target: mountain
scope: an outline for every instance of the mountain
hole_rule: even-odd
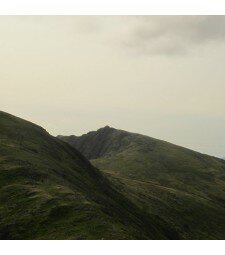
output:
[[[176,231],[182,239],[225,239],[225,161],[221,159],[206,155],[163,141],[146,136],[112,128],[107,126],[96,131],[90,132],[81,136],[57,136],[62,140],[67,142],[82,153],[111,180],[120,192],[148,215],[156,215]]]
[[[152,213],[151,217],[117,190],[115,186],[79,152],[66,143],[48,134],[43,128],[22,119],[0,111],[0,239],[175,239],[179,237],[175,231],[165,222]]]

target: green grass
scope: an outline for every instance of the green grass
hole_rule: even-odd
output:
[[[90,164],[88,160],[72,147],[56,138],[52,137],[42,128],[34,124],[0,111],[0,239],[156,239],[179,238],[176,233],[160,219],[146,215],[141,209],[118,191],[114,185],[95,168]]]
[[[114,184],[123,195],[134,203],[143,211],[150,216],[156,215],[165,222],[173,229],[184,239],[225,239],[225,161],[217,158],[206,155],[178,146],[159,140],[145,136],[111,128],[105,127],[95,132],[91,132],[80,137],[60,137],[62,140],[66,141],[76,148],[91,160],[91,162],[103,172]]]

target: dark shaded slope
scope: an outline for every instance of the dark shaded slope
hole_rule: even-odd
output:
[[[112,154],[113,152],[118,153],[119,150],[123,148],[123,147],[127,145],[123,143],[126,136],[130,136],[128,132],[122,131],[118,132],[118,130],[109,127],[109,126],[105,126],[107,127],[102,128],[95,132],[95,131],[90,132],[87,134],[80,136],[76,136],[72,135],[70,136],[58,136],[58,138],[68,143],[79,150],[80,151],[89,159],[95,159],[101,157],[107,156],[107,154]]]
[[[165,221],[181,235],[184,239],[225,239],[225,227],[223,223],[225,220],[225,162],[220,159],[202,154],[194,151],[159,140],[145,136],[111,128],[106,127],[79,137],[59,137],[69,143],[83,153],[115,183],[122,193],[150,215],[155,214]]]
[[[0,239],[7,239],[152,239],[177,238],[175,233],[156,217],[148,218],[141,210],[113,188],[108,180],[77,151],[67,144],[51,136],[41,127],[6,113],[0,111]]]

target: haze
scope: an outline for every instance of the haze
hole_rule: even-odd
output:
[[[208,154],[220,157],[225,156],[225,73],[224,69],[225,57],[225,16],[220,16],[0,16],[0,89],[0,105],[2,110],[29,120],[43,126],[53,135],[80,135],[107,125],[117,128],[144,134],[161,139]]]

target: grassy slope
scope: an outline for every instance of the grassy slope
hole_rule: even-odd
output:
[[[162,141],[145,136],[106,127],[95,132],[91,132],[80,137],[61,137],[79,150],[91,160],[93,164],[103,171],[117,186],[124,195],[130,199],[143,210],[150,215],[155,214],[164,220],[173,228],[180,233],[181,237],[185,239],[225,239],[225,161],[205,155]]]
[[[108,180],[96,169],[78,152],[67,144],[51,136],[41,127],[0,111],[0,239],[152,239],[177,237],[160,219],[146,217],[141,210],[113,188]]]

